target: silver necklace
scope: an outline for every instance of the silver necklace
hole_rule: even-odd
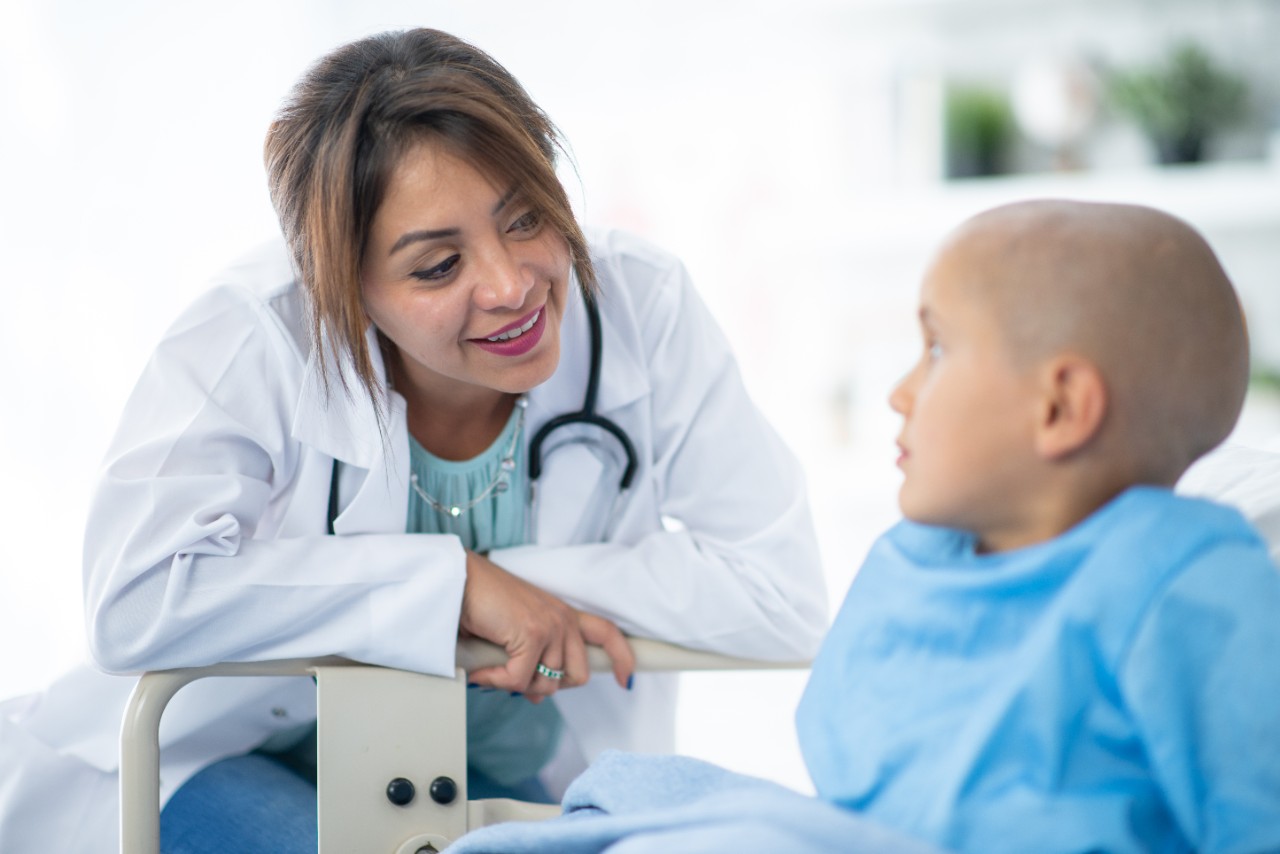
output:
[[[413,490],[433,509],[442,515],[456,518],[466,513],[490,496],[506,492],[510,487],[510,482],[515,470],[515,453],[524,425],[527,400],[523,395],[516,400],[517,423],[509,443],[503,454],[497,473],[487,486],[476,496],[463,504],[448,504],[441,502],[427,492],[421,487],[416,473],[410,473],[410,484]]]

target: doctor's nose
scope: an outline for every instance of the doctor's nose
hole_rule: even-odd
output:
[[[499,251],[493,254],[487,263],[480,268],[481,277],[475,288],[473,298],[477,306],[483,309],[518,308],[524,306],[526,296],[533,285],[534,277],[530,271],[518,262],[517,258],[506,252]]]

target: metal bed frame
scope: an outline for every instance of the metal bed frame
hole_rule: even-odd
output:
[[[468,830],[507,820],[538,820],[558,815],[561,808],[506,799],[467,800],[465,718],[466,672],[506,661],[503,649],[475,638],[459,642],[453,679],[364,664],[336,657],[239,663],[143,673],[126,709],[122,727],[120,772],[121,850],[130,854],[159,854],[159,724],[167,704],[182,687],[201,678],[233,676],[314,676],[317,688],[318,831],[320,853],[428,854],[441,851]],[[809,662],[773,662],[732,658],[643,639],[630,639],[638,671],[679,671],[805,669]],[[602,648],[587,647],[592,672],[607,672],[612,668]],[[430,709],[430,726],[424,726],[424,709]]]

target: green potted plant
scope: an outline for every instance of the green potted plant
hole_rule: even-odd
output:
[[[1246,109],[1247,85],[1243,78],[1222,68],[1199,45],[1184,41],[1172,48],[1164,61],[1154,66],[1114,72],[1108,82],[1109,95],[1117,111],[1132,118],[1152,141],[1160,163],[1199,162],[1203,157],[1205,143],[1217,130],[1242,118]]]
[[[945,105],[945,145],[947,178],[957,178],[992,175],[1007,171],[1007,153],[1014,130],[1014,120],[1007,96],[998,90],[976,85],[956,85],[948,89]]]

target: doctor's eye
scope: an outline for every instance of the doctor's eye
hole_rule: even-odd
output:
[[[434,281],[445,278],[454,268],[460,260],[460,255],[454,254],[445,260],[431,267],[414,271],[410,273],[411,277],[424,281]]]
[[[542,223],[542,216],[539,211],[531,209],[525,212],[512,223],[507,230],[509,234],[531,236],[539,230]]]
[[[929,361],[933,362],[939,360],[943,355],[943,349],[941,344],[935,341],[931,341],[926,343],[926,351]]]

